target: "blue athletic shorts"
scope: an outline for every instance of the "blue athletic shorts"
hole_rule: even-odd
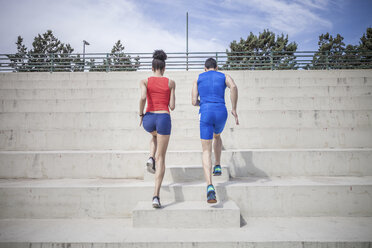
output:
[[[170,114],[166,113],[152,113],[148,112],[144,115],[143,120],[143,126],[146,131],[149,132],[157,131],[158,134],[163,135],[170,135],[171,133],[171,119]]]
[[[206,140],[213,139],[213,133],[215,134],[219,134],[223,131],[228,115],[227,110],[225,104],[203,104],[199,112],[200,128],[200,138]]]

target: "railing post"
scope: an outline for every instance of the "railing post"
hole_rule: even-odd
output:
[[[329,70],[329,54],[327,50],[325,54],[326,54],[326,69]]]
[[[218,52],[216,52],[216,57],[217,69],[218,67]]]
[[[54,62],[54,55],[52,52],[51,57],[51,61],[50,72],[52,73],[53,72]]]
[[[109,72],[110,71],[109,62],[109,55],[107,52],[106,57],[106,72]]]
[[[186,53],[186,71],[188,71],[188,53]]]
[[[275,69],[274,68],[273,63],[273,51],[270,51],[270,60],[271,70]]]

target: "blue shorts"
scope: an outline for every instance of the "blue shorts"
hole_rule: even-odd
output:
[[[152,113],[148,112],[144,115],[143,120],[143,126],[146,131],[149,132],[157,131],[158,134],[163,135],[170,135],[171,133],[171,119],[170,114],[166,113]]]
[[[215,134],[219,134],[223,131],[228,115],[227,110],[225,104],[203,104],[199,112],[200,128],[200,138],[206,140],[213,139],[213,133]]]

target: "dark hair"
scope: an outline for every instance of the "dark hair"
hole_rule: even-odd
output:
[[[205,67],[208,69],[212,68],[215,69],[217,68],[217,63],[215,59],[211,57],[212,58],[208,58],[205,63]]]
[[[155,50],[153,54],[152,68],[156,71],[157,70],[163,70],[165,67],[165,61],[167,58],[167,57],[166,53],[162,50]]]

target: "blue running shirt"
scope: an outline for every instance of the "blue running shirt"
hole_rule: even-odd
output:
[[[200,98],[200,104],[201,110],[204,103],[221,103],[225,104],[225,93],[226,85],[225,81],[226,79],[225,74],[220,72],[211,70],[200,74],[197,82],[198,86],[198,91]]]

